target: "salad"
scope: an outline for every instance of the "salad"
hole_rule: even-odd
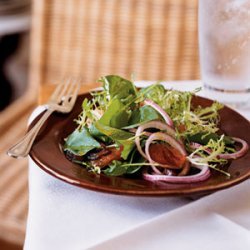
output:
[[[82,103],[82,111],[76,120],[76,128],[65,140],[64,149],[66,157],[70,160],[81,165],[96,174],[104,174],[110,176],[120,176],[140,178],[155,182],[189,183],[203,181],[209,178],[212,168],[229,177],[231,176],[225,169],[228,161],[241,157],[248,151],[248,144],[242,139],[223,134],[219,129],[219,112],[224,106],[216,101],[208,107],[194,106],[192,100],[198,89],[191,92],[183,92],[165,88],[159,83],[138,90],[132,82],[116,75],[109,75],[100,78],[103,90],[91,92],[92,99],[85,98]]]

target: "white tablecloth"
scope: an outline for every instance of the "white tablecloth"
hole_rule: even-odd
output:
[[[96,192],[69,185],[45,173],[30,159],[29,172],[29,210],[25,245],[25,249],[47,250],[56,249],[64,250],[85,249],[117,250],[122,249],[188,249],[192,250],[199,249],[241,250],[250,249],[250,181],[248,180],[234,187],[194,200],[189,198],[171,197],[138,197],[122,196]],[[184,83],[167,83],[168,86],[175,86],[175,88],[188,89],[201,85],[199,81]],[[249,118],[250,110],[239,110]]]

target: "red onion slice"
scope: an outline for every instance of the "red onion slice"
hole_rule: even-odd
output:
[[[166,131],[166,133],[174,137],[175,137],[176,133],[175,130],[168,125],[162,122],[158,121],[152,121],[145,124],[139,126],[136,131],[135,136],[135,143],[137,147],[138,150],[143,157],[148,160],[147,156],[146,155],[143,151],[140,145],[140,136],[143,131],[150,128],[155,128],[157,129]]]
[[[249,146],[246,141],[243,140],[239,138],[233,137],[232,138],[233,140],[241,144],[242,146],[240,150],[236,152],[232,153],[219,154],[218,157],[222,159],[236,159],[242,156],[247,153],[248,149],[249,151]]]
[[[187,159],[184,164],[183,168],[179,174],[177,175],[180,176],[186,176],[190,170],[190,163]]]
[[[146,139],[145,150],[146,156],[148,160],[152,165],[151,164],[152,169],[156,172],[158,172],[154,165],[157,164],[159,164],[161,167],[173,169],[180,169],[183,167],[181,166],[174,166],[166,164],[160,164],[154,161],[151,157],[149,151],[150,145],[153,141],[158,140],[164,141],[171,145],[173,148],[177,149],[180,153],[181,154],[185,156],[187,155],[185,148],[175,139],[169,135],[161,132],[157,132],[152,134],[151,134],[147,140]]]
[[[165,121],[169,126],[173,128],[174,126],[173,122],[169,115],[165,112],[165,110],[157,104],[151,100],[147,99],[143,102],[147,105],[151,106],[153,108],[163,117]]]
[[[147,171],[143,173],[143,178],[146,180],[154,182],[161,181],[167,182],[170,183],[193,183],[197,182],[204,181],[210,177],[210,170],[208,166],[207,165],[199,166],[198,165],[193,167],[197,168],[201,170],[199,173],[193,175],[185,176],[180,176],[162,175],[153,175],[148,173]]]

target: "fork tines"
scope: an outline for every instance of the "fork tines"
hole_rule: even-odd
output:
[[[59,84],[58,85],[53,93],[50,98],[50,102],[55,102],[59,104],[60,102],[64,101],[68,101],[68,102],[72,99],[74,99],[75,100],[80,87],[80,82],[81,82],[80,78],[74,77],[70,77],[68,78],[64,78],[64,80]]]

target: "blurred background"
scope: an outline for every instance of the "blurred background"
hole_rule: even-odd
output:
[[[53,86],[65,76],[82,76],[84,90],[92,88],[99,77],[108,74],[117,74],[129,79],[133,76],[134,80],[194,80],[200,77],[198,54],[197,19],[198,0],[53,0],[0,0],[0,7],[0,249],[22,249],[25,236],[25,231],[28,208],[28,159],[15,160],[6,155],[6,150],[26,132],[28,118],[34,108],[46,100]]]
[[[30,19],[31,0],[1,0],[0,3],[0,85],[0,110],[2,110],[8,105],[19,97],[24,93],[27,86],[29,47]]]
[[[1,0],[0,3],[0,155],[0,243],[0,249],[22,249],[24,236],[25,220],[27,212],[27,171],[25,170],[26,162],[21,164],[16,170],[8,171],[8,167],[14,167],[14,163],[11,159],[10,162],[5,155],[5,146],[9,146],[8,141],[12,139],[6,131],[10,124],[13,124],[13,119],[9,119],[11,111],[11,105],[23,96],[27,90],[28,82],[29,55],[30,49],[31,6],[31,0]],[[21,173],[20,184],[13,188],[7,187],[15,182]],[[16,209],[16,203],[18,203],[19,209]],[[15,117],[16,121],[22,117]],[[12,108],[16,109],[15,104]],[[13,134],[13,130],[9,132]],[[7,112],[8,109],[8,116],[6,116]]]

